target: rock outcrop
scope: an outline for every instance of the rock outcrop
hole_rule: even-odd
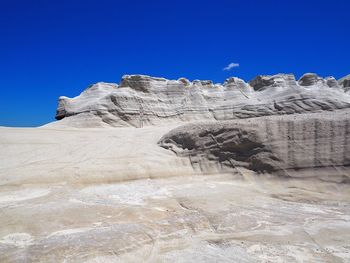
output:
[[[324,79],[320,77],[316,74],[312,73],[307,73],[303,75],[298,82],[300,86],[309,86],[320,85],[324,85],[325,81]]]
[[[338,82],[341,87],[342,87],[345,92],[348,92],[350,89],[350,74],[340,79],[339,80]]]
[[[75,98],[60,97],[57,110],[56,117],[62,125],[81,127],[117,126],[131,126],[138,127],[182,122],[206,120],[227,120],[275,115],[314,112],[325,110],[331,111],[350,107],[350,95],[345,92],[349,89],[350,82],[348,77],[337,81],[331,77],[324,79],[311,72],[302,76],[298,82],[292,74],[279,74],[271,76],[259,76],[247,83],[240,79],[235,77],[227,79],[223,84],[215,84],[211,81],[195,80],[191,82],[183,77],[177,80],[170,80],[141,75],[124,75],[119,85],[110,83],[98,83],[91,86]]]
[[[159,141],[159,145],[174,152],[179,156],[189,158],[194,167],[198,167],[205,172],[214,166],[235,168],[242,167],[261,173],[275,173],[285,176],[290,176],[292,171],[298,170],[297,174],[303,177],[301,169],[310,169],[314,171],[318,169],[327,170],[329,176],[333,173],[337,175],[338,180],[345,182],[350,182],[349,169],[344,167],[350,166],[350,110],[329,113],[320,113],[289,116],[273,116],[243,120],[188,124],[172,130]],[[321,176],[317,173],[316,177]]]
[[[306,74],[298,82],[290,73],[270,76],[259,76],[248,83],[238,78],[229,78],[221,85],[210,81],[169,80],[144,76],[124,76],[120,84],[96,83],[74,98],[60,97],[56,118],[60,120],[39,128],[20,128],[0,127],[0,226],[0,262],[235,262],[349,262],[350,218],[350,111],[349,76],[337,81],[331,77],[323,79],[314,74]]]

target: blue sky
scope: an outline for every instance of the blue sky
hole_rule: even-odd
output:
[[[322,76],[332,75],[339,78],[350,73],[350,1],[346,0],[323,1],[319,0],[277,0],[185,1],[82,0],[48,0],[44,1],[34,0],[21,1],[15,0],[0,0],[0,126],[37,126],[54,120],[58,96],[63,95],[72,97],[77,95],[90,84],[100,81],[118,82],[123,74],[144,74],[176,79],[183,76],[192,79],[211,79],[216,82],[223,82],[228,76],[239,76],[247,81],[259,74],[294,73],[297,77],[306,72],[314,72]],[[236,63],[240,65],[228,70],[222,70],[231,63]]]

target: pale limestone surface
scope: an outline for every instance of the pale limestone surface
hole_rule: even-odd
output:
[[[350,196],[349,185],[312,179],[284,179],[265,174],[258,174],[241,167],[236,170],[221,170],[214,164],[206,170],[198,170],[187,157],[180,157],[156,144],[162,137],[174,127],[149,127],[140,129],[131,128],[57,129],[42,128],[26,129],[0,128],[1,159],[0,170],[1,191],[0,198],[0,262],[141,262],[255,262],[346,262],[350,260],[349,248],[350,230]]]
[[[276,262],[350,262],[350,191],[348,182],[349,142],[349,96],[344,91],[344,79],[336,83],[333,78],[322,79],[310,73],[297,82],[291,75],[262,76],[247,84],[236,78],[229,79],[222,85],[214,85],[209,81],[168,80],[141,76],[126,76],[120,85],[100,83],[93,86],[74,99],[61,98],[58,113],[74,115],[39,128],[0,128],[0,262]],[[253,169],[251,156],[263,162],[267,161],[274,169]],[[178,115],[174,109],[184,98],[190,100]],[[236,119],[266,115],[279,115],[240,120]],[[243,100],[249,100],[249,104],[240,104]],[[187,141],[186,136],[194,142]]]
[[[342,78],[338,81],[340,87],[341,86],[347,93],[350,89],[350,74]]]
[[[41,184],[42,190],[49,193],[45,196],[29,198],[25,200],[11,200],[1,204],[0,256],[1,262],[195,262],[279,262],[346,262],[350,260],[348,241],[350,237],[349,193],[347,185],[314,181],[267,179],[259,177],[246,170],[241,169],[247,178],[241,179],[231,174],[222,175],[174,177],[166,179],[144,179],[120,183],[80,184]],[[22,185],[20,186],[2,186],[2,192],[9,194],[20,189],[38,191],[38,185]]]
[[[203,171],[209,170],[216,165],[219,171],[224,168],[236,169],[236,167],[243,167],[261,173],[270,173],[285,177],[315,177],[319,179],[350,183],[350,125],[350,110],[340,110],[339,111],[308,114],[271,116],[232,121],[200,122],[180,126],[163,136],[159,142],[159,145],[174,152],[179,156],[188,158],[193,166]]]
[[[350,107],[350,95],[345,92],[348,88],[348,78],[341,79],[338,83],[333,77],[322,78],[311,72],[302,76],[298,82],[292,74],[279,74],[271,76],[259,76],[247,83],[236,77],[229,78],[222,84],[214,84],[210,81],[195,80],[191,82],[186,79],[170,80],[141,75],[124,75],[119,85],[103,82],[92,85],[78,96],[74,98],[60,97],[56,117],[63,121],[49,125],[54,126],[88,127],[125,126],[144,127],[142,126],[177,124],[181,122],[204,120],[226,120],[255,117],[270,115],[277,115],[337,110]]]

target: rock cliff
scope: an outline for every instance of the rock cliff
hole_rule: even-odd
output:
[[[338,110],[350,107],[349,80],[348,76],[337,81],[332,77],[322,78],[313,73],[309,73],[304,75],[297,81],[292,74],[279,74],[271,76],[259,76],[247,83],[236,77],[229,78],[222,84],[216,84],[208,80],[198,80],[190,81],[184,78],[176,80],[170,80],[142,75],[124,75],[119,85],[111,83],[99,83],[92,85],[75,98],[60,97],[56,115],[56,119],[63,125],[79,127],[90,127],[111,126],[115,127],[126,126],[140,127],[154,125],[164,125],[172,123],[207,120],[228,120],[263,116]]]
[[[174,152],[179,156],[189,158],[194,168],[199,168],[205,172],[216,166],[220,169],[242,167],[261,173],[273,173],[287,177],[297,176],[304,177],[314,176],[322,179],[322,173],[314,171],[321,169],[325,173],[327,180],[334,175],[331,179],[343,182],[350,182],[349,169],[345,168],[350,165],[350,110],[341,111],[298,115],[260,117],[244,120],[212,122],[189,124],[179,127],[169,132],[159,141],[159,145]]]

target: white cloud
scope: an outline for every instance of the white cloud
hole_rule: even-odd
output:
[[[225,68],[222,69],[225,71],[229,71],[233,68],[239,67],[239,63],[232,63],[228,64]]]

